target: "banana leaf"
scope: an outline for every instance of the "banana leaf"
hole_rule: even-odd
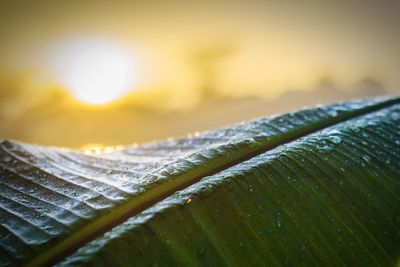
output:
[[[0,211],[1,217],[0,262],[2,266],[23,265],[37,266],[53,264],[79,266],[216,265],[244,266],[249,265],[396,265],[400,255],[399,177],[400,171],[400,110],[398,98],[356,101],[309,109],[270,118],[265,118],[184,138],[157,142],[137,147],[128,147],[116,152],[97,155],[86,155],[77,151],[24,144],[13,141],[3,141],[0,147]],[[79,248],[72,256],[64,257]]]

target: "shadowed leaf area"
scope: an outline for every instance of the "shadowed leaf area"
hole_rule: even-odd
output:
[[[96,155],[87,155],[77,151],[4,141],[0,147],[0,265],[5,266],[29,265],[34,266],[54,264],[61,266],[277,266],[285,265],[298,266],[396,266],[400,258],[400,98],[378,98],[343,103],[303,110],[270,118],[264,118],[180,139],[168,140]]]

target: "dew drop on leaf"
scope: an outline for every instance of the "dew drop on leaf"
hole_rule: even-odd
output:
[[[275,223],[276,227],[279,229],[281,229],[283,227],[282,220],[281,222],[280,218],[276,218]]]
[[[370,161],[370,157],[367,155],[363,155],[362,157],[364,161],[369,162]]]

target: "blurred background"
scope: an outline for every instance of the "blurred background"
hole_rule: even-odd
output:
[[[295,110],[304,106],[370,96],[399,94],[400,85],[400,1],[374,1],[368,0],[326,1],[316,0],[294,1],[253,0],[243,1],[104,1],[98,0],[38,1],[0,0],[0,139],[15,139],[27,142],[76,148],[93,145],[108,146],[138,143],[210,129],[262,116]]]

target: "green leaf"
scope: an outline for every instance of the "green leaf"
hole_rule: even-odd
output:
[[[5,266],[18,264],[37,265],[59,262],[66,255],[94,238],[99,237],[59,264],[64,265],[92,265],[117,266],[158,264],[163,265],[278,265],[282,264],[317,265],[394,265],[399,255],[399,178],[400,171],[399,98],[352,102],[305,110],[276,117],[263,119],[201,134],[193,137],[154,143],[135,148],[131,147],[109,154],[90,156],[74,151],[49,148],[6,141],[0,147],[1,168],[0,191],[1,236],[0,247],[1,264]]]

